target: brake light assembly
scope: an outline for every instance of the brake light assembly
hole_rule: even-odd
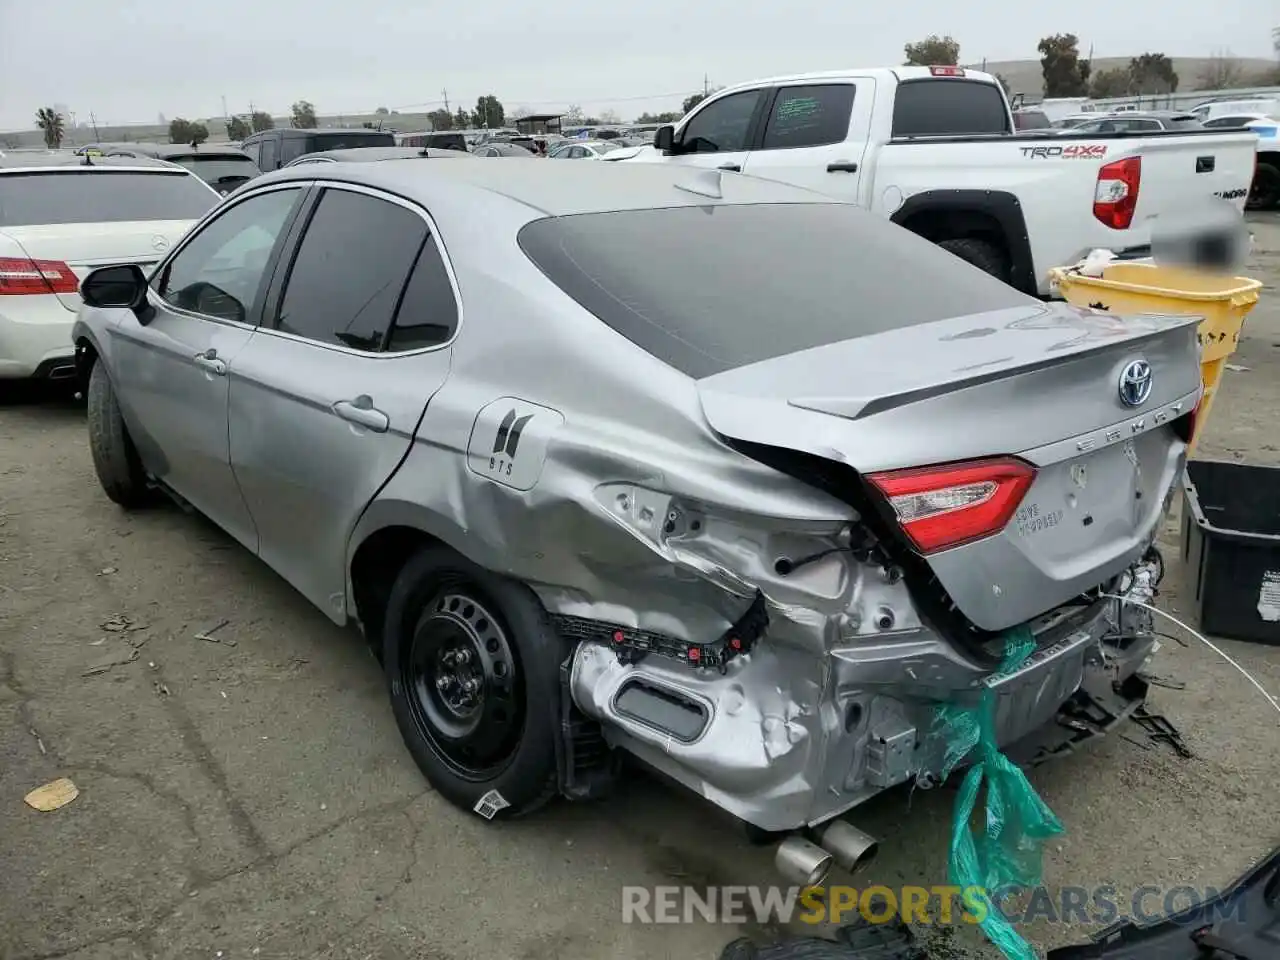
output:
[[[866,478],[886,499],[902,529],[921,554],[931,554],[996,535],[1008,524],[1035,479],[1036,469],[1023,461],[1009,457],[874,473]]]
[[[936,65],[929,68],[932,76],[939,77],[965,77],[965,71],[962,67],[947,65]]]
[[[1100,168],[1096,182],[1093,212],[1096,219],[1112,229],[1123,230],[1130,228],[1136,209],[1141,181],[1141,156],[1133,156],[1107,163]]]
[[[49,260],[34,260],[23,258],[0,258],[0,296],[19,295],[75,294],[78,290],[78,279],[72,270],[65,262]]]

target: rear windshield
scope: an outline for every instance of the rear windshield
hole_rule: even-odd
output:
[[[953,78],[911,80],[900,83],[896,90],[892,133],[894,137],[950,136],[1010,133],[1006,100],[998,85],[986,82]]]
[[[386,132],[371,131],[367,133],[355,132],[348,133],[314,134],[307,137],[305,153],[358,147],[389,146],[396,146],[394,135]]]
[[[977,312],[1037,304],[1032,299],[917,236],[847,204],[714,204],[710,205],[575,215],[531,221],[518,234],[523,251],[554,283],[612,329],[662,361],[695,378],[822,345]],[[908,271],[929,281],[908,282]]]
[[[195,155],[169,158],[174,162],[190,170],[207,183],[215,186],[231,180],[249,179],[258,176],[261,172],[251,159],[246,156],[232,155],[202,155]]]
[[[69,170],[45,171],[17,171],[0,173],[0,226],[49,224],[198,219],[219,202],[219,196],[197,178],[185,172],[159,170],[151,172],[74,168]]]
[[[1201,128],[1202,124],[1199,118],[1193,115],[1188,115],[1171,118],[1166,121],[1165,125],[1167,129],[1181,130]]]

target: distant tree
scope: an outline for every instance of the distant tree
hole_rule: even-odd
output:
[[[1178,87],[1179,79],[1173,68],[1172,60],[1163,53],[1144,53],[1138,57],[1132,58],[1129,65],[1133,93],[1146,95],[1175,93]]]
[[[585,115],[581,106],[576,104],[572,104],[567,107],[562,119],[565,122],[574,125],[582,125]]]
[[[933,34],[921,41],[904,45],[905,65],[931,66],[936,65],[955,65],[959,64],[960,44],[949,35],[943,37]]]
[[[1275,66],[1270,67],[1253,75],[1245,81],[1247,86],[1280,86],[1280,63]]]
[[[512,110],[508,113],[508,119],[515,120],[523,119],[532,114],[533,111],[529,108],[524,106],[520,106]]]
[[[471,116],[464,108],[459,107],[453,116],[453,126],[457,129],[466,129],[471,127]]]
[[[454,124],[454,117],[446,110],[442,109],[438,109],[430,112],[427,116],[433,130],[440,131],[447,131],[452,129]]]
[[[1228,50],[1211,57],[1209,61],[1197,76],[1197,88],[1203,90],[1222,90],[1238,87],[1244,82],[1245,72],[1240,60],[1232,56]]]
[[[364,121],[362,124],[362,128],[367,129],[378,129],[377,125],[370,121]]]
[[[237,116],[233,116],[226,121],[226,134],[229,140],[236,141],[242,140],[249,136],[251,132],[251,126],[244,118]]]
[[[704,93],[695,93],[686,98],[682,104],[683,113],[686,114],[691,111],[706,98],[710,94]]]
[[[657,113],[644,113],[639,116],[636,121],[639,124],[660,124],[673,123],[677,121],[681,118],[681,113],[674,111]]]
[[[189,131],[190,137],[187,142],[193,145],[198,145],[207,141],[209,137],[209,130],[205,124],[197,121],[190,124]]]
[[[44,142],[49,149],[55,149],[59,148],[64,138],[65,130],[65,121],[63,117],[56,109],[47,107],[38,109],[36,114],[37,126],[43,133]]]
[[[1002,74],[996,73],[995,78],[1001,87],[1007,99],[1013,95],[1008,81]]]
[[[169,124],[169,131],[168,129],[170,143],[179,144],[190,143],[192,135],[192,122],[180,117],[172,120]]]
[[[294,128],[303,129],[314,129],[317,125],[317,120],[314,105],[306,100],[300,100],[292,104],[291,111],[291,123]]]
[[[376,115],[385,116],[389,115],[390,113],[389,109],[384,106],[380,106],[376,108],[375,113]]]
[[[251,116],[250,120],[253,132],[259,132],[274,129],[274,121],[270,114],[262,111],[254,111]]]
[[[621,122],[621,119],[619,115],[615,110],[610,109],[603,111],[600,115],[600,122],[606,124],[617,124]]]
[[[1044,80],[1044,94],[1046,98],[1087,96],[1092,65],[1087,61],[1080,61],[1077,36],[1073,34],[1060,34],[1040,39],[1037,49],[1041,54],[1042,75]]]
[[[505,124],[504,107],[495,95],[489,94],[478,98],[476,107],[472,116],[473,126],[477,128],[502,128]]]
[[[1119,97],[1131,94],[1131,75],[1127,68],[1117,67],[1101,71],[1092,77],[1089,92],[1089,96],[1100,99]]]

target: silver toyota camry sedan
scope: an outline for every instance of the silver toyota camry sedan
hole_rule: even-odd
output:
[[[358,623],[381,659],[405,746],[441,795],[487,819],[525,814],[557,795],[586,799],[610,788],[624,753],[640,758],[764,834],[853,861],[872,845],[856,831],[829,829],[870,796],[896,784],[945,776],[949,747],[934,734],[939,711],[992,694],[1001,745],[1049,734],[1061,712],[1088,708],[1114,719],[1140,703],[1154,638],[1143,610],[1163,570],[1153,542],[1181,467],[1200,392],[1195,318],[1118,318],[1029,298],[914,235],[842,201],[737,174],[649,165],[430,163],[413,160],[308,165],[257,178],[204,218],[148,276],[136,266],[103,267],[86,278],[74,338],[87,397],[93,460],[106,496],[128,509],[162,491],[204,513],[338,623]],[[1013,634],[1033,642],[1015,669],[1004,659]]]

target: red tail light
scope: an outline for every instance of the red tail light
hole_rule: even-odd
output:
[[[0,295],[47,295],[51,293],[76,293],[78,289],[78,280],[69,266],[62,261],[32,260],[21,258],[0,258]]]
[[[1004,458],[869,474],[867,479],[888,499],[904,531],[922,553],[931,553],[994,535],[1006,526],[1035,478],[1035,468],[1019,460]]]
[[[1107,226],[1119,230],[1129,229],[1136,209],[1141,179],[1141,157],[1135,156],[1105,164],[1099,171],[1095,189],[1095,197],[1093,210],[1095,218]]]
[[[930,73],[933,76],[965,77],[965,72],[963,68],[956,66],[940,65],[942,66],[930,66]]]

